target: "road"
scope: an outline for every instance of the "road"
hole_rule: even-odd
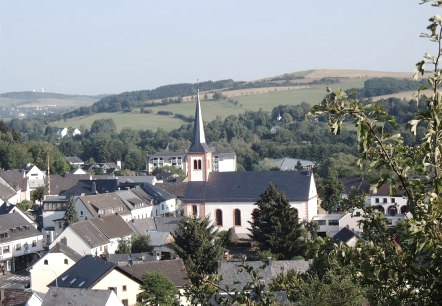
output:
[[[29,284],[30,280],[29,272],[25,270],[24,270],[17,272],[4,275],[3,276],[0,272],[0,289],[23,289]]]

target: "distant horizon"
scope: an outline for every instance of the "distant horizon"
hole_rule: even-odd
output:
[[[147,90],[152,90],[163,86],[179,84],[197,84],[197,79],[193,82],[179,82],[171,84],[163,84],[153,88],[133,89],[135,90],[126,91],[111,93],[102,93],[92,94],[76,93],[56,92],[44,90],[45,91],[40,91],[43,89],[27,90],[21,90],[4,92],[0,92],[0,95],[14,93],[22,93],[27,92],[51,94],[58,94],[76,96],[100,96],[117,95],[126,92],[140,91]],[[339,71],[350,71],[373,72],[400,73],[406,74],[409,73],[411,79],[412,71],[380,71],[376,70],[356,69],[345,69],[347,68],[339,69],[331,69],[326,68],[322,69],[308,69],[300,71],[289,72],[285,72],[281,74],[273,75],[255,79],[251,80],[239,80],[228,78],[226,79],[231,79],[234,81],[240,81],[251,82],[258,81],[262,79],[270,78],[275,77],[282,76],[286,74],[298,73],[306,71],[324,71],[328,70]],[[217,79],[209,79],[207,80],[199,80],[199,82],[212,81],[221,81]]]
[[[432,52],[437,48],[418,35],[426,30],[428,19],[440,11],[428,5],[419,5],[419,0],[362,1],[342,0],[335,2],[324,0],[309,2],[282,0],[274,2],[255,0],[209,2],[200,0],[156,2],[147,0],[135,0],[128,2],[103,0],[70,2],[50,0],[32,1],[26,0],[0,1],[0,93],[39,90],[43,88],[48,92],[82,95],[114,94],[139,90],[153,89],[166,84],[194,83],[198,80],[217,80],[228,79],[251,81],[281,74],[316,69],[344,69],[378,71],[410,72],[426,52]]]

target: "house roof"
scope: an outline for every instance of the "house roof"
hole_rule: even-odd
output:
[[[84,221],[83,221],[72,224],[69,226],[92,248],[109,243],[109,239],[88,220]]]
[[[11,186],[15,189],[27,190],[27,178],[24,177],[24,170],[20,170],[14,169],[16,170],[0,170],[0,177],[1,177]]]
[[[102,278],[115,268],[116,265],[112,263],[90,255],[86,255],[77,262],[57,278],[57,286],[63,288],[81,288],[85,289],[90,288],[96,284]],[[50,287],[56,286],[55,280],[48,285]]]
[[[270,264],[260,261],[248,261],[243,264],[246,266],[252,267],[255,272],[261,277],[266,286],[271,282],[274,277],[281,273],[293,270],[299,273],[304,273],[310,268],[309,262],[304,260],[291,260],[279,261],[271,260]],[[227,285],[232,290],[241,290],[247,283],[251,281],[251,275],[239,267],[244,263],[240,262],[233,262],[221,261],[218,270],[218,274],[223,277],[219,283],[221,288],[226,288]]]
[[[66,157],[66,159],[69,163],[74,164],[84,164],[84,161],[82,160],[78,157],[74,156],[75,157]]]
[[[104,193],[102,194],[85,195],[78,197],[78,201],[79,199],[93,216],[96,217],[100,214],[97,212],[101,209],[106,209],[119,208],[123,210],[115,210],[121,214],[126,214],[130,213],[127,206],[125,204],[115,193]]]
[[[125,271],[133,276],[141,282],[143,275],[147,272],[160,272],[164,274],[167,278],[174,283],[176,287],[182,287],[190,283],[183,261],[180,259],[173,260],[168,260],[145,262],[139,263],[128,266],[121,267],[121,269]]]
[[[207,182],[188,182],[186,192],[183,201],[188,202],[196,201],[215,202],[231,202],[240,201],[247,202],[251,201],[256,202],[271,183],[280,191],[284,193],[289,201],[308,201],[311,181],[311,175],[304,172],[288,171],[261,171],[259,172],[211,172]]]
[[[2,184],[0,184],[0,199],[4,201],[5,202],[7,201],[16,195],[16,191],[10,187]]]
[[[177,225],[180,218],[174,217],[154,217],[155,227],[156,225],[156,230],[160,231],[164,231],[172,233],[174,233]]]
[[[175,196],[162,189],[150,184],[145,183],[140,185],[143,190],[153,198],[158,203],[160,203],[175,198]]]
[[[118,183],[118,184],[127,183],[148,183],[152,184],[154,183],[156,179],[155,176],[151,176],[142,175],[138,176],[119,176],[116,178]]]
[[[71,174],[67,174],[63,175],[49,175],[50,187],[50,194],[55,195],[65,194],[69,195],[74,193],[68,191],[72,189],[78,184],[80,180],[87,180],[91,179],[91,174],[81,174],[77,175]],[[45,194],[49,194],[48,185],[45,189]]]
[[[142,207],[150,206],[153,204],[153,200],[149,195],[144,192],[145,196],[149,198],[150,199],[140,198],[134,191],[133,193],[134,188],[129,190],[119,190],[115,191],[115,194],[124,202],[126,206],[128,206],[130,210]]]
[[[89,220],[90,222],[110,239],[124,237],[130,235],[134,233],[127,223],[123,220],[121,216],[115,215],[108,215],[97,218],[93,218]]]
[[[342,178],[341,180],[341,184],[342,182],[344,188],[343,193],[346,194],[350,194],[354,192],[358,194],[368,194],[370,191],[370,183],[368,180],[364,180],[364,178],[359,177],[356,177],[352,178]]]
[[[149,244],[152,246],[162,246],[166,244],[168,239],[171,234],[170,232],[158,231],[148,231],[147,234],[149,238]]]
[[[26,238],[40,236],[43,234],[35,229],[33,225],[17,212],[13,212],[8,214],[0,215],[0,233],[8,233],[7,237],[3,238],[0,238],[0,244],[3,243]]]
[[[71,259],[75,261],[81,260],[82,256],[62,242],[58,242],[53,248],[48,251],[48,253],[61,253],[65,255]]]
[[[30,299],[34,293],[21,290],[7,289],[0,289],[4,292],[4,298],[1,302],[0,300],[0,305],[5,306],[22,306],[27,305],[27,303]]]
[[[187,182],[180,182],[172,183],[166,182],[168,183],[156,183],[155,186],[156,186],[161,189],[162,189],[178,198],[183,198],[185,194],[185,191],[187,186]]]
[[[355,233],[346,227],[344,227],[337,233],[333,236],[333,238],[334,242],[338,244],[342,242],[345,243],[346,243],[352,239],[354,237],[359,238]]]
[[[156,257],[151,254],[147,253],[134,253],[130,254],[109,254],[107,258],[108,261],[116,264],[119,266],[125,266],[129,265],[129,262],[131,259],[133,264],[141,262],[150,261],[157,261]]]
[[[300,162],[303,167],[314,166],[314,162],[312,161],[307,160],[299,159],[285,157],[283,158],[275,159],[273,160],[276,165],[282,170],[294,170],[297,165],[298,161]]]
[[[71,288],[51,287],[47,293],[45,297],[41,306],[65,306],[99,306],[106,305],[112,293],[112,290],[99,290],[76,288]],[[119,305],[123,305],[121,302]]]
[[[69,189],[63,192],[63,194],[76,195],[78,196],[88,194],[94,194],[98,193],[100,194],[113,192],[118,190],[118,181],[114,178],[108,178],[106,175],[106,178],[98,178],[98,180],[96,175],[93,180],[88,179],[84,180],[78,180],[76,184]],[[71,176],[76,176],[75,174]]]
[[[179,218],[173,217],[156,217],[152,218],[134,219],[127,223],[138,235],[146,235],[150,231],[159,231],[163,232],[174,233],[179,220]]]

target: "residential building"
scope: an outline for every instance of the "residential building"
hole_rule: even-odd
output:
[[[51,197],[46,197],[46,199],[42,201],[42,206],[43,208],[42,213],[43,225],[42,232],[44,236],[45,243],[48,247],[54,240],[65,228],[65,222],[66,224],[65,215],[66,211],[69,205],[69,199],[64,196],[49,196]]]
[[[57,284],[53,281],[49,286],[52,287],[57,286],[60,288],[74,288],[100,290],[112,290],[117,296],[123,305],[136,305],[136,295],[141,292],[140,287],[142,282],[113,263],[88,255],[79,260],[78,262],[59,276]]]
[[[105,256],[108,254],[113,254],[118,247],[118,240],[122,238],[129,238],[134,232],[120,215],[106,215],[71,224],[51,243],[50,248],[54,247],[57,242],[65,241],[66,245],[81,255],[86,255]]]
[[[174,284],[181,294],[180,295],[180,305],[190,305],[188,300],[184,297],[184,290],[185,286],[191,284],[184,264],[181,259],[175,259],[171,260],[153,261],[136,263],[131,265],[122,266],[121,269],[135,278],[141,282],[144,274],[154,272],[160,272],[165,276]]]
[[[298,164],[302,167],[302,170],[311,170],[315,167],[315,163],[313,161],[301,159],[292,158],[288,157],[283,157],[285,158],[271,159],[270,162],[276,167],[280,170],[283,171],[290,171],[297,170]],[[264,162],[260,162],[261,167],[263,163]]]
[[[42,300],[36,293],[21,290],[11,289],[0,289],[0,305],[3,306],[42,306]]]
[[[77,212],[80,220],[87,220],[95,217],[102,216],[112,215],[117,214],[122,217],[126,221],[130,221],[132,218],[131,213],[129,209],[122,200],[116,193],[112,192],[113,193],[107,193],[90,195],[86,195],[77,197],[75,203]]]
[[[30,272],[30,287],[35,293],[44,294],[49,290],[48,285],[56,279],[58,283],[58,277],[82,258],[82,256],[70,248],[63,242],[56,243],[53,248],[52,248],[36,262],[32,266],[29,270]]]
[[[22,269],[28,267],[32,260],[37,256],[39,252],[43,250],[43,235],[27,220],[20,214],[16,212],[0,215],[0,264],[1,268],[8,272]]]
[[[343,243],[349,246],[354,247],[359,239],[358,235],[357,235],[351,230],[346,227],[344,227],[337,233],[333,236],[333,241],[338,244]]]
[[[0,170],[0,184],[3,185],[12,187],[18,195],[17,199],[13,201],[17,203],[26,200],[30,201],[30,188],[29,181],[25,174],[23,170],[16,169],[14,170]]]
[[[79,157],[74,156],[72,157],[66,157],[66,159],[69,163],[71,165],[79,167],[83,165],[84,165],[84,161],[79,158]]]
[[[101,306],[125,306],[119,299],[113,290],[101,290],[91,289],[73,288],[69,288],[51,287],[48,292],[45,296],[43,301],[42,306],[74,305]]]
[[[13,188],[9,184],[5,182],[0,178],[0,205],[4,203],[7,203],[16,204],[20,202],[20,191],[18,191]]]
[[[362,232],[362,228],[359,222],[363,219],[360,211],[354,212],[355,213],[349,212],[317,215],[312,219],[319,225],[318,234],[323,237],[327,236],[332,237],[342,230],[343,228],[347,228],[354,232],[359,234]]]

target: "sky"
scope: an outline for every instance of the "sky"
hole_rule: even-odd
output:
[[[411,72],[425,53],[436,48],[418,35],[425,30],[430,16],[440,14],[442,10],[426,5],[419,5],[419,0],[317,0],[313,1],[287,0],[223,0],[219,1],[201,0],[81,0],[71,1],[49,0],[0,0],[0,92],[39,90],[70,94],[109,94],[127,91],[150,89],[169,84],[228,79],[247,81],[299,71],[314,69],[359,69],[381,71]]]

